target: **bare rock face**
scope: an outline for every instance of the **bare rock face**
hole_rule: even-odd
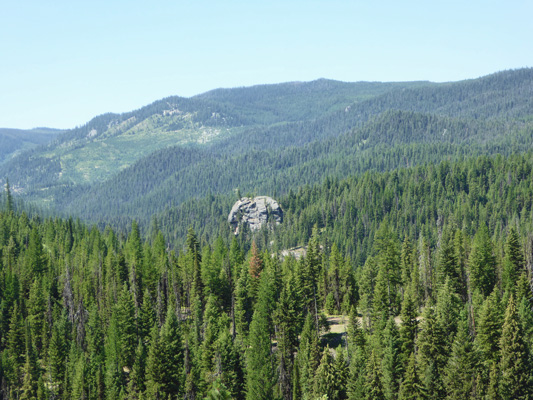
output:
[[[252,232],[261,228],[261,226],[269,221],[274,220],[276,224],[281,223],[283,218],[283,211],[277,202],[269,196],[259,196],[252,199],[251,198],[243,197],[234,204],[228,217],[228,221],[234,231],[235,236],[239,234],[239,225],[243,224],[247,224]]]

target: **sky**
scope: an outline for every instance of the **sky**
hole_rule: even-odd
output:
[[[128,112],[170,95],[189,97],[212,89],[325,78],[346,81],[399,81],[426,80],[441,82],[475,78],[502,70],[533,66],[533,2],[529,0],[412,1],[308,0],[232,1],[179,1],[94,0],[90,1],[56,0],[3,0],[0,6],[0,127],[27,129],[35,127],[71,128],[82,125],[95,116],[108,112]]]

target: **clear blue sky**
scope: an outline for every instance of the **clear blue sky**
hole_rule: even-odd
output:
[[[348,81],[402,81],[415,80],[452,81],[477,77],[506,69],[533,66],[533,4],[532,0],[390,1],[308,1],[230,1],[149,1],[4,0],[0,9],[0,127],[27,128],[38,126],[69,128],[82,124],[101,113],[130,111],[169,95],[192,96],[215,88],[327,78]]]

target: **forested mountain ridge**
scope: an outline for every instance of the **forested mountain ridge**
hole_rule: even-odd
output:
[[[440,84],[421,82],[405,83],[346,83],[324,80],[233,89],[219,89],[188,99],[175,97],[162,100],[132,113],[97,117],[85,126],[66,134],[54,146],[65,153],[53,155],[55,151],[26,153],[0,169],[2,175],[9,177],[13,186],[24,189],[24,198],[47,204],[54,210],[96,222],[112,219],[124,228],[134,217],[145,226],[153,215],[191,199],[218,193],[228,194],[238,187],[242,192],[283,193],[304,184],[313,184],[329,177],[343,178],[369,169],[384,170],[447,159],[458,160],[470,155],[499,153],[504,154],[527,151],[532,146],[533,84],[533,69],[523,69],[503,72],[472,80]],[[195,127],[193,136],[203,129],[227,131],[202,145],[166,147],[177,139],[171,134],[161,132],[162,126],[170,129],[166,118],[186,120]],[[90,183],[98,175],[103,182]],[[183,129],[175,132],[183,139]],[[164,148],[146,155],[158,146]],[[66,168],[72,161],[78,167]],[[119,153],[130,157],[127,162]]]
[[[530,127],[517,127],[510,129],[503,124],[464,121],[411,112],[391,111],[378,116],[364,126],[341,136],[311,143],[304,146],[268,151],[249,151],[243,154],[230,156],[199,149],[166,149],[147,157],[103,184],[60,196],[60,207],[88,219],[108,221],[118,216],[134,218],[146,225],[152,215],[159,213],[166,207],[177,206],[188,199],[201,197],[211,193],[230,193],[237,187],[244,193],[250,192],[283,195],[293,188],[322,181],[327,177],[341,178],[371,169],[383,171],[428,162],[438,162],[443,159],[461,159],[468,155],[500,153],[505,154],[532,150],[533,132]]]
[[[21,152],[49,142],[59,135],[63,131],[55,129],[45,128],[37,128],[28,130],[0,128],[0,164],[13,157],[17,154]]]
[[[274,125],[319,118],[334,111],[345,108],[357,101],[381,94],[395,87],[415,87],[429,85],[429,83],[348,83],[323,80],[317,82],[280,84],[228,90],[233,94],[229,97],[223,89],[190,98],[174,96],[163,99],[131,112],[120,114],[104,114],[94,118],[86,124],[66,132],[49,145],[21,155],[2,168],[0,176],[10,176],[14,185],[22,189],[35,188],[44,189],[54,186],[76,185],[103,181],[152,152],[173,145],[202,145],[242,132],[246,135],[250,129],[264,128]],[[26,165],[32,166],[31,171],[25,169]]]

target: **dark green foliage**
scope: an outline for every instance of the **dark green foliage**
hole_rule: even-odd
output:
[[[502,335],[500,340],[501,356],[499,367],[501,373],[501,377],[499,386],[502,399],[528,399],[531,395],[531,387],[532,375],[530,365],[528,351],[523,339],[523,332],[515,302],[514,297],[511,295],[505,314]]]
[[[366,394],[365,398],[370,400],[385,400],[386,398],[383,387],[383,378],[378,357],[375,351],[372,352],[367,363],[366,372],[367,370],[365,389]]]
[[[476,326],[476,343],[488,365],[490,365],[492,361],[497,361],[499,357],[501,330],[503,319],[503,314],[499,298],[499,293],[495,290],[484,302],[479,315]]]
[[[447,391],[450,398],[457,399],[478,398],[480,387],[477,386],[476,380],[480,371],[479,360],[479,355],[475,349],[468,330],[468,323],[463,319],[459,321],[459,328],[456,336],[451,346],[451,352],[445,369],[445,373],[443,380]]]
[[[419,362],[422,379],[427,395],[434,399],[439,399],[444,398],[446,393],[444,388],[443,379],[443,374],[447,359],[447,349],[446,332],[437,317],[433,304],[427,304],[424,312],[420,335],[419,334],[417,345],[419,353]]]
[[[129,235],[87,227],[79,221],[36,217],[0,210],[0,353],[1,390],[12,398],[160,399],[205,397],[311,399],[327,394],[330,399],[477,398],[521,398],[531,386],[530,366],[533,331],[530,282],[533,162],[530,155],[507,157],[480,157],[383,173],[371,172],[344,180],[329,179],[320,185],[303,187],[282,198],[285,223],[236,239],[225,225],[208,235],[209,228],[191,229],[183,247],[173,251],[159,229],[168,222],[159,219],[145,241],[141,225],[133,224]],[[299,259],[279,256],[278,250],[307,242],[307,254]],[[223,214],[218,196],[210,198],[215,211]],[[338,315],[322,317],[325,306]]]
[[[401,356],[401,343],[398,328],[392,317],[387,322],[386,328],[383,332],[383,340],[384,352],[382,361],[383,383],[384,392],[387,399],[396,399],[397,397],[399,387],[400,379],[403,374],[403,368]]]
[[[509,291],[513,291],[519,277],[523,271],[524,267],[524,258],[520,243],[518,234],[513,226],[511,226],[508,233],[505,245],[505,256],[503,261],[502,280],[502,289]]]
[[[273,398],[274,372],[272,363],[271,344],[267,315],[263,310],[259,309],[254,312],[250,328],[249,341],[249,346],[246,356],[247,375],[246,392],[246,399],[251,400],[264,400]]]
[[[410,355],[414,353],[416,340],[418,331],[418,322],[417,318],[418,314],[418,308],[416,305],[414,298],[414,290],[408,285],[402,305],[401,319],[402,323],[400,327],[400,346],[404,365],[406,366]]]
[[[479,290],[483,295],[488,296],[492,291],[496,282],[496,263],[493,251],[493,245],[490,239],[487,227],[483,224],[475,235],[469,260],[470,284],[472,292],[473,291]]]
[[[398,400],[416,400],[424,398],[424,389],[420,380],[419,375],[417,369],[416,361],[414,353],[411,353],[408,360],[406,372],[404,377],[400,384],[400,388],[398,394]]]

